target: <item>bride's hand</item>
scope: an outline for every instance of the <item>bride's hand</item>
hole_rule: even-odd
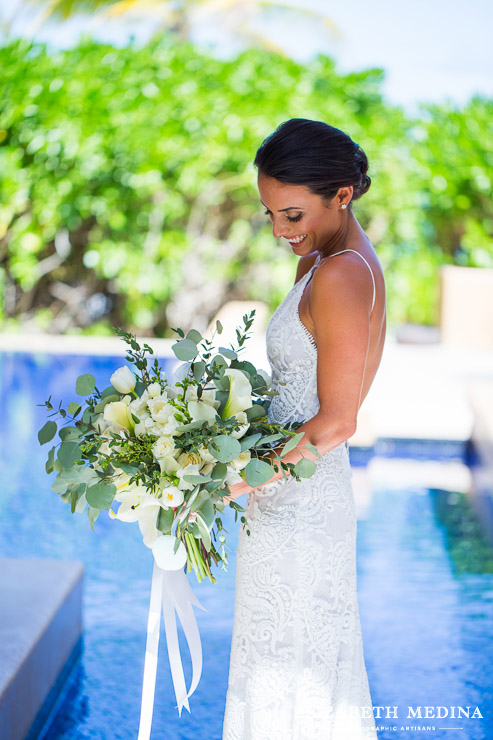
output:
[[[229,501],[234,500],[245,493],[248,493],[255,489],[251,488],[244,480],[240,482],[229,486],[230,490],[230,494],[223,497],[223,501],[225,505],[229,505]]]

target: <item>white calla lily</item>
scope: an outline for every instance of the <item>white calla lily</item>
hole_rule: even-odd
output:
[[[234,438],[238,439],[244,436],[248,429],[250,425],[248,421],[246,413],[242,411],[235,414],[235,418],[242,424],[238,430],[230,432],[230,436],[234,437]]]
[[[103,414],[105,420],[109,423],[112,430],[117,432],[123,429],[125,429],[131,433],[134,433],[135,424],[131,415],[131,408],[124,400],[107,403],[106,405]]]
[[[240,370],[236,369],[226,368],[223,374],[230,378],[230,386],[228,399],[224,408],[222,416],[223,420],[227,419],[239,412],[244,411],[252,406],[252,388],[250,382],[244,373]]]
[[[188,409],[193,421],[207,421],[208,424],[212,425],[215,423],[217,416],[215,408],[206,402],[189,400],[188,405]]]

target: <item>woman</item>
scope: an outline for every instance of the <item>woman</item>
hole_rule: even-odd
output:
[[[367,156],[347,134],[325,123],[294,118],[279,126],[261,145],[255,157],[260,198],[272,223],[275,238],[284,237],[299,260],[295,284],[271,318],[266,331],[267,352],[272,371],[273,388],[278,391],[269,409],[269,420],[283,424],[295,421],[306,422],[297,430],[305,433],[301,443],[283,458],[287,462],[298,462],[301,454],[317,462],[316,473],[309,479],[284,478],[280,470],[265,484],[253,489],[243,482],[231,487],[231,499],[248,492],[246,517],[251,535],[241,527],[237,555],[235,614],[223,736],[223,740],[355,740],[377,737],[364,658],[357,598],[356,565],[356,519],[347,439],[355,433],[358,410],[369,390],[382,356],[386,326],[384,277],[373,247],[352,212],[352,203],[370,188]],[[315,445],[322,456],[318,459],[304,444]]]

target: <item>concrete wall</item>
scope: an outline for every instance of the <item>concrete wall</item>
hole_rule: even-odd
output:
[[[82,589],[83,563],[67,561],[28,559],[0,559],[0,740],[24,740],[78,641],[82,631]]]

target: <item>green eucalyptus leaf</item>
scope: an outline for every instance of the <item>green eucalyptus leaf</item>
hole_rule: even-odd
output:
[[[214,520],[215,515],[214,506],[209,496],[208,495],[206,499],[197,509],[200,514],[206,525],[209,529],[213,526]]]
[[[223,330],[223,326],[219,320],[216,320],[216,329],[218,334],[221,334]]]
[[[95,377],[91,374],[83,374],[77,378],[76,383],[76,393],[79,395],[84,396],[92,394],[95,388]]]
[[[55,447],[52,447],[49,451],[47,461],[45,467],[45,469],[48,474],[54,471],[55,455]]]
[[[321,455],[316,446],[310,443],[305,443],[306,448],[318,457],[319,457],[320,459]]]
[[[86,497],[88,504],[93,507],[104,510],[109,509],[114,499],[117,489],[115,485],[104,481],[101,481],[91,486],[87,490]]]
[[[213,437],[208,444],[209,452],[217,459],[221,462],[224,463],[230,462],[239,456],[241,452],[241,446],[238,440],[228,435],[223,434]]]
[[[246,482],[253,488],[269,481],[274,476],[275,472],[270,464],[257,458],[252,458],[244,469]]]
[[[79,403],[72,401],[74,402],[70,402],[67,408],[68,413],[74,417],[79,413],[81,409],[81,405]]]
[[[88,506],[88,516],[90,524],[91,530],[92,531],[94,531],[94,524],[98,517],[100,513],[100,509],[90,506]]]
[[[239,440],[240,442],[241,450],[242,452],[254,446],[258,441],[262,439],[262,433],[257,433],[246,436],[244,436]]]
[[[121,397],[117,394],[113,393],[114,394],[109,394],[104,397],[100,402],[95,405],[94,410],[95,412],[99,413],[103,412],[106,405],[112,402],[119,401]]]
[[[172,527],[174,519],[174,513],[172,507],[166,508],[160,507],[160,508],[156,524],[157,529],[164,534],[171,534]]]
[[[186,362],[194,360],[198,353],[198,349],[196,344],[190,339],[183,339],[173,344],[171,348],[178,359]]]
[[[204,484],[212,480],[210,476],[206,476],[198,474],[187,474],[182,477],[186,481],[195,484]]]
[[[218,350],[219,353],[228,359],[233,360],[237,359],[237,353],[233,350],[223,347],[219,347]]]
[[[193,376],[195,380],[200,381],[202,378],[204,374],[206,368],[206,364],[202,361],[200,361],[192,363],[192,368]]]
[[[284,446],[280,454],[280,457],[283,457],[289,452],[296,447],[298,443],[303,437],[305,433],[301,432],[294,435]]]
[[[193,329],[187,332],[186,337],[186,338],[197,344],[202,341],[203,338],[201,334],[197,330]]]
[[[71,468],[81,457],[81,451],[78,442],[74,441],[66,441],[61,444],[58,450],[57,458],[64,468]]]
[[[84,436],[80,429],[76,427],[67,426],[60,429],[59,435],[63,442],[70,441],[74,441],[76,442],[81,440]]]
[[[40,444],[43,445],[53,439],[57,431],[57,426],[56,422],[52,421],[47,421],[38,433],[38,439]]]
[[[316,464],[314,461],[304,458],[297,462],[294,469],[299,477],[305,478],[309,478],[315,473],[316,469]]]
[[[245,411],[248,421],[250,421],[261,418],[266,416],[266,412],[263,406],[259,404],[254,403],[252,406]]]
[[[198,512],[196,517],[192,531],[195,536],[201,538],[204,544],[206,550],[209,552],[211,548],[211,539],[209,529],[204,521]]]

